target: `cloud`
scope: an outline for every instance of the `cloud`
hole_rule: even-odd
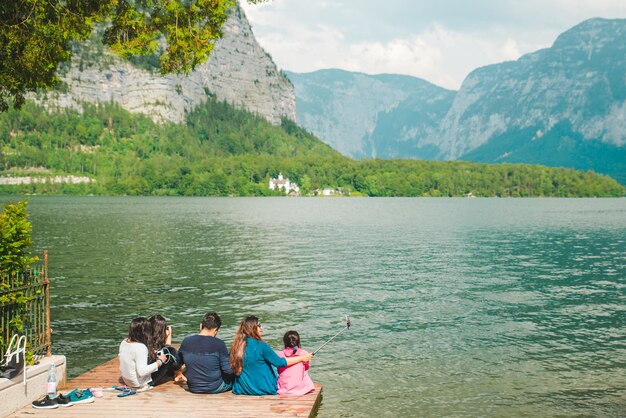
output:
[[[436,2],[424,0],[361,0],[357,2],[345,0],[302,1],[298,0],[274,0],[260,5],[243,4],[259,43],[271,54],[279,67],[298,72],[307,72],[325,68],[337,68],[368,73],[396,73],[413,75],[448,88],[457,89],[468,73],[478,67],[518,58],[523,54],[550,46],[559,34],[586,19],[593,17],[626,17],[626,0],[527,0],[523,2],[516,0],[440,0]]]
[[[514,60],[520,57],[522,54],[518,45],[517,41],[513,39],[507,39],[501,49],[501,55],[507,60]]]
[[[351,56],[357,57],[357,60],[363,68],[374,68],[374,72],[395,72],[399,69],[412,73],[429,72],[436,68],[441,61],[441,51],[435,47],[427,43],[422,39],[418,37],[410,39],[398,39],[385,43],[361,43],[350,46]]]
[[[345,41],[345,34],[336,28],[318,25],[311,29],[300,27],[292,29],[288,38],[277,32],[257,37],[262,45],[272,45],[271,54],[276,63],[282,68],[297,72],[308,72],[326,68],[337,68],[370,74],[391,73],[412,75],[450,89],[458,89],[462,81],[470,71],[485,64],[485,58],[489,63],[517,59],[521,54],[520,45],[513,39],[505,39],[475,36],[453,31],[440,25],[433,25],[422,33],[404,38],[391,39],[385,42],[380,41],[351,43]]]
[[[294,27],[287,37],[282,32],[272,32],[268,34],[257,36],[257,39],[262,46],[273,45],[268,50],[279,67],[299,72],[306,72],[310,68],[316,69],[325,68],[341,59],[342,55],[341,49],[346,48],[343,33],[335,28],[321,25],[310,28],[302,27]]]

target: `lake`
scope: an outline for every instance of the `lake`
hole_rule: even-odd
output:
[[[305,349],[313,350],[344,327],[343,315],[350,315],[353,326],[319,352],[310,367],[313,380],[324,385],[324,399],[318,416],[625,416],[626,403],[626,199],[219,198],[80,197],[31,197],[29,205],[37,251],[48,248],[52,283],[53,352],[67,355],[71,377],[114,357],[133,317],[161,313],[173,324],[175,342],[197,331],[203,313],[216,310],[223,318],[220,336],[230,345],[238,322],[248,313],[261,317],[267,342],[278,350],[285,330],[298,330]]]

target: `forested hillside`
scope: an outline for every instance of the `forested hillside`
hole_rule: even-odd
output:
[[[371,196],[581,196],[624,196],[624,188],[611,179],[594,173],[538,166],[507,164],[490,165],[466,162],[443,162],[404,160],[375,160],[355,161],[341,155],[290,121],[284,120],[281,126],[274,126],[262,118],[234,108],[227,104],[211,100],[189,113],[185,124],[156,124],[146,116],[130,113],[114,105],[85,105],[82,113],[66,109],[51,112],[29,103],[19,111],[12,109],[0,115],[0,138],[1,144],[0,171],[1,177],[14,176],[49,177],[68,174],[93,178],[95,182],[75,184],[38,183],[0,187],[0,193],[38,193],[61,194],[242,196],[281,194],[268,190],[268,179],[280,172],[299,184],[304,195],[322,187],[342,187],[346,192]]]

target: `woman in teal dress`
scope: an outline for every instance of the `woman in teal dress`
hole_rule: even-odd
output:
[[[241,323],[235,336],[231,349],[230,358],[231,368],[235,373],[235,379],[232,389],[233,394],[242,395],[277,395],[277,375],[273,367],[285,367],[302,362],[311,361],[312,354],[298,356],[286,358],[281,358],[273,351],[269,345],[262,340],[262,327],[256,316],[247,316]]]

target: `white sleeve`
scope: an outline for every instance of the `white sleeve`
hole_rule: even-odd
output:
[[[146,346],[142,344],[137,344],[137,348],[135,351],[135,359],[137,375],[140,377],[146,376],[158,370],[158,363],[156,362],[148,364],[148,350]]]

